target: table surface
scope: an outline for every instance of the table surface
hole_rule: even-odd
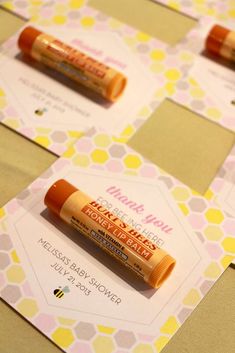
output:
[[[186,322],[178,331],[162,352],[167,353],[235,353],[235,271],[232,266],[227,269],[208,294],[201,302]],[[0,124],[0,207],[26,187],[55,161],[58,157]],[[197,23],[192,19],[148,0],[91,0],[90,5],[96,7],[104,12],[146,32],[170,44],[175,44]],[[26,353],[30,352],[39,353],[44,352],[51,353],[62,351],[10,308],[7,304],[0,300],[0,353]],[[0,44],[24,24],[23,20],[11,14],[0,7]]]

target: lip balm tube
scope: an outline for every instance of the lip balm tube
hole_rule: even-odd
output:
[[[231,61],[235,62],[235,32],[227,29],[219,25],[214,25],[211,29],[207,37],[205,45],[207,50],[213,54],[219,56],[220,56],[230,61]]]
[[[115,215],[81,191],[62,178],[54,183],[46,193],[44,201],[45,205],[67,223],[72,226],[95,243],[106,252],[133,271],[152,287],[159,288],[168,277],[176,264],[176,260],[145,237],[120,219]]]
[[[127,82],[127,78],[123,74],[112,68],[94,59],[54,37],[40,31],[33,27],[27,26],[21,33],[18,40],[18,45],[22,52],[27,55],[49,67],[54,69],[62,73],[71,79],[89,88],[110,101],[114,102],[120,97],[124,90]]]

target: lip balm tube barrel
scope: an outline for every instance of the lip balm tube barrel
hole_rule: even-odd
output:
[[[235,62],[235,32],[227,29],[219,25],[214,25],[211,29],[207,37],[205,44],[207,50],[213,54],[224,58],[230,61],[231,61]]]
[[[68,45],[56,38],[40,31],[33,27],[27,26],[21,33],[18,39],[18,45],[22,52],[27,55],[49,67],[54,69],[80,84],[87,87],[112,102],[116,101],[122,94],[125,88],[128,79],[120,72],[100,62],[80,51]]]
[[[158,247],[145,237],[120,219],[108,210],[81,191],[62,178],[54,183],[46,193],[44,201],[45,205],[67,223],[76,229],[82,234],[86,236],[94,242],[107,253],[115,258],[134,272],[152,287],[156,288],[160,287],[169,276],[173,269],[176,263],[175,259],[166,252]]]

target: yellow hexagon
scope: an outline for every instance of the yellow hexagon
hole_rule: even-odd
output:
[[[56,13],[64,13],[67,9],[67,8],[66,4],[58,3],[57,2],[54,6],[54,8],[56,11]]]
[[[187,216],[189,214],[189,210],[187,206],[185,205],[187,204],[179,203],[178,204],[178,205],[180,208],[183,214]]]
[[[5,96],[5,92],[0,88],[0,97],[1,97]]]
[[[222,245],[225,251],[232,253],[235,253],[235,238],[229,237],[228,237],[224,239],[222,243]]]
[[[12,1],[5,1],[4,3],[4,7],[10,10],[13,10],[14,9],[14,5],[13,5]]]
[[[143,117],[148,117],[151,112],[148,106],[144,106],[143,109],[142,107],[138,114]]]
[[[151,51],[150,55],[151,59],[158,61],[163,61],[165,59],[165,55],[166,56],[164,51],[160,49],[155,49]]]
[[[48,137],[44,136],[38,136],[33,140],[36,142],[41,145],[45,147],[48,147],[50,144],[51,143]]]
[[[220,111],[216,108],[210,107],[212,108],[208,108],[206,111],[207,115],[211,118],[216,120],[220,119],[222,115],[221,111]]]
[[[14,249],[11,253],[11,257],[13,262],[18,263],[20,263],[20,260],[15,250]]]
[[[218,277],[221,273],[222,271],[218,264],[216,262],[212,262],[207,268],[204,273],[206,277],[214,279],[218,278]]]
[[[107,334],[112,334],[115,330],[115,328],[105,326],[99,325],[97,327],[99,332]]]
[[[57,344],[63,348],[67,348],[73,343],[75,339],[71,329],[59,327],[59,328],[56,329],[51,336],[52,340]]]
[[[109,157],[107,152],[105,150],[98,149],[94,150],[91,154],[91,157],[94,162],[102,164],[106,162],[107,161]]]
[[[80,22],[82,26],[87,27],[92,27],[94,25],[95,21],[96,20],[92,17],[86,16],[88,17],[83,17]]]
[[[170,316],[163,326],[161,327],[160,331],[164,334],[168,334],[173,335],[171,334],[175,333],[179,326],[179,325],[175,317],[171,316]]]
[[[178,11],[180,10],[180,5],[177,1],[171,0],[168,2],[168,5],[169,7]]]
[[[222,266],[225,268],[226,268],[230,265],[233,260],[234,260],[235,256],[227,255],[223,257],[221,261]]]
[[[141,344],[139,344],[134,348],[133,353],[154,353],[154,351],[151,345],[149,344],[139,343]]]
[[[188,52],[184,52],[180,53],[180,58],[181,60],[186,62],[190,62],[194,59],[194,55],[192,53]]]
[[[84,5],[84,0],[70,0],[69,3],[70,8],[75,9],[77,9]]]
[[[53,20],[53,23],[59,25],[63,25],[66,21],[67,20],[66,16],[62,15],[55,15],[52,20]]]
[[[222,212],[220,210],[213,208],[211,208],[206,211],[205,216],[208,221],[208,222],[216,224],[220,224],[224,220],[224,216]]]
[[[104,353],[104,346],[105,348],[105,353],[111,353],[114,351],[115,347],[113,341],[111,337],[102,336],[97,336],[93,342],[93,347],[95,352],[98,353]]]
[[[39,21],[39,25],[46,26],[50,25],[51,24],[51,20],[49,19],[43,19]]]
[[[125,136],[124,138],[124,136],[118,137],[112,136],[112,141],[120,143],[126,143],[128,139],[129,138]]]
[[[70,146],[63,155],[64,158],[70,158],[74,155],[76,151],[74,147],[72,146]]]
[[[25,274],[23,270],[20,266],[16,265],[12,265],[7,271],[6,274],[9,281],[9,282],[16,283],[21,283],[25,278]]]
[[[0,208],[0,218],[4,217],[5,213],[4,208]]]
[[[76,166],[77,165],[84,167],[87,167],[90,163],[89,157],[87,155],[77,154],[76,155],[73,160],[73,162]]]
[[[150,40],[150,35],[147,34],[143,32],[138,32],[136,36],[139,41],[142,42],[146,42]]]
[[[183,302],[185,305],[192,306],[196,305],[200,300],[201,299],[200,296],[199,292],[195,289],[190,290],[189,292],[184,299]]]
[[[188,81],[190,85],[194,86],[198,86],[198,84],[195,80],[194,78],[190,77],[189,77]]]
[[[98,147],[102,147],[104,148],[110,145],[111,143],[111,139],[108,135],[104,134],[99,134],[94,137],[94,142]]]
[[[172,95],[175,93],[175,82],[168,82],[165,84],[165,88],[167,92],[167,94],[171,96]]]
[[[188,200],[189,196],[190,198],[190,194],[189,192],[186,188],[182,187],[175,187],[173,191],[172,192],[173,197],[178,201],[184,201]]]
[[[130,168],[135,169],[139,168],[141,164],[141,160],[138,156],[129,154],[130,155],[127,155],[124,159],[124,163],[127,168]]]
[[[5,118],[4,124],[5,124],[13,129],[18,129],[20,127],[20,123],[19,120],[17,120],[13,118],[7,118],[6,120]]]
[[[165,65],[163,63],[159,62],[153,62],[150,67],[151,70],[155,73],[159,73],[164,71],[165,67]],[[161,92],[161,90],[158,91],[158,97]]]
[[[180,79],[181,75],[181,72],[178,70],[174,68],[172,69],[170,69],[165,72],[165,77],[169,80],[174,81],[178,81],[176,80]]]
[[[7,102],[6,104],[6,99],[4,97],[0,97],[0,109],[2,109],[6,106]]]
[[[228,11],[228,15],[233,18],[235,18],[235,9],[232,9]]]
[[[205,92],[201,89],[198,87],[194,87],[190,89],[190,93],[193,98],[195,98],[199,99],[204,97],[205,96]]]
[[[211,200],[214,195],[215,194],[211,191],[213,190],[208,189],[204,195],[204,198],[208,199],[206,200]]]
[[[213,225],[209,225],[209,227],[208,225],[204,231],[204,233],[208,240],[216,241],[222,238],[223,237],[223,233],[221,229],[217,226]]]
[[[38,306],[35,300],[26,298],[24,299],[22,299],[22,300],[17,306],[18,311],[24,316],[28,318],[31,318],[37,314],[39,310]]]
[[[60,324],[67,326],[71,326],[75,324],[76,320],[71,319],[62,317],[58,317],[57,319]]]
[[[120,21],[119,21],[114,18],[110,18],[108,22],[108,25],[113,29],[117,29],[121,27],[122,25]]]
[[[132,135],[133,134],[135,130],[134,130],[133,126],[129,125],[122,131],[121,135],[127,137],[128,135],[128,137]]]
[[[165,336],[160,336],[155,342],[154,344],[156,348],[157,352],[160,352],[165,346],[169,341],[170,338]]]

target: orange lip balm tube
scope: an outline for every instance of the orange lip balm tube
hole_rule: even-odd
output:
[[[213,54],[219,56],[220,56],[230,61],[231,61],[235,62],[235,32],[227,29],[219,25],[214,25],[211,29],[207,37],[205,45],[207,50]]]
[[[66,181],[61,178],[52,185],[46,194],[44,201],[45,205],[62,219],[94,242],[103,250],[133,271],[152,287],[159,288],[168,277],[172,271],[176,263],[175,259],[163,250],[159,248],[153,243],[141,234],[120,219],[108,210],[99,204],[84,193]]]
[[[115,101],[120,97],[124,90],[127,82],[127,78],[123,74],[112,68],[92,58],[72,47],[64,43],[52,36],[44,33],[28,25],[21,33],[18,39],[18,45],[22,52],[27,55],[49,67],[54,69],[62,73],[71,79],[89,88],[105,98],[113,103]]]

